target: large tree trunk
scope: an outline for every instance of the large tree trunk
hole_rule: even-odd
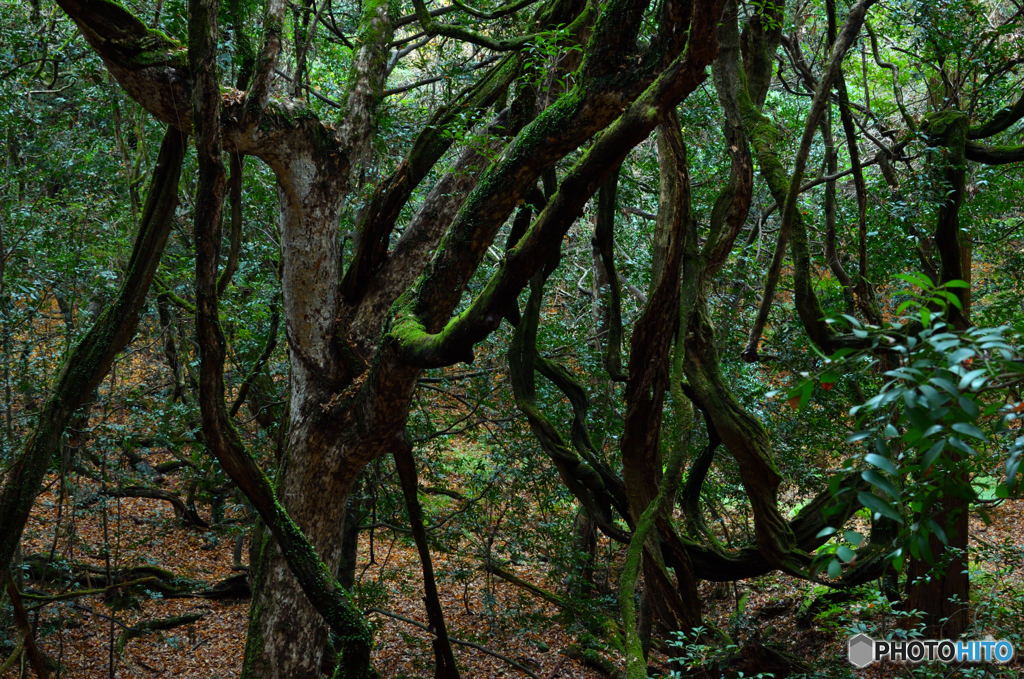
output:
[[[340,557],[340,533],[352,480],[367,462],[391,450],[402,433],[417,375],[427,365],[449,365],[470,356],[470,350],[440,351],[424,360],[416,348],[420,333],[436,332],[448,323],[466,285],[506,218],[541,174],[615,120],[619,119],[569,175],[555,202],[500,271],[498,285],[514,298],[562,237],[547,238],[549,231],[564,233],[612,167],[655,126],[658,116],[698,86],[715,51],[712,27],[718,16],[718,2],[664,3],[665,20],[654,47],[638,62],[633,51],[649,4],[644,0],[623,0],[605,8],[589,42],[576,88],[487,170],[487,178],[459,213],[429,265],[424,261],[442,233],[418,229],[431,243],[386,257],[386,245],[393,221],[384,218],[364,267],[356,267],[355,284],[338,290],[337,213],[367,147],[384,82],[394,21],[384,0],[365,1],[338,127],[325,126],[294,100],[270,100],[275,65],[282,46],[283,0],[268,1],[262,50],[248,92],[222,95],[215,67],[217,10],[212,0],[190,2],[190,43],[187,55],[176,43],[152,32],[123,8],[104,0],[59,0],[122,87],[156,116],[195,131],[201,166],[196,214],[197,330],[202,357],[200,395],[206,444],[261,514],[275,540],[263,540],[253,563],[257,587],[243,676],[303,678],[317,673],[325,630],[307,598],[338,633],[345,649],[339,668],[345,676],[369,677],[370,634],[362,617],[332,577]],[[289,444],[278,475],[280,499],[241,442],[224,407],[224,339],[218,323],[216,280],[224,170],[220,159],[221,135],[226,149],[257,156],[273,168],[280,187],[283,303],[292,366]],[[380,324],[364,335],[347,326],[362,293],[373,296],[373,281],[403,267],[415,270],[411,278],[379,296],[385,306],[407,290],[385,343],[366,366],[378,343]],[[439,157],[444,128],[457,126],[461,108],[425,135],[424,158]],[[541,18],[556,24],[590,20],[576,2],[562,2]],[[452,339],[478,341],[492,331],[511,304],[499,303],[499,314],[486,313],[479,338],[456,332]],[[407,195],[431,163],[407,168],[410,179],[396,195]],[[498,91],[487,87],[489,94],[469,98],[477,111]],[[412,332],[404,331],[403,320],[413,322]]]
[[[340,538],[350,491],[358,470],[341,464],[349,454],[349,446],[336,440],[346,426],[337,420],[331,429],[318,412],[350,375],[349,368],[339,361],[331,339],[337,308],[338,259],[336,230],[342,177],[316,161],[313,153],[295,149],[295,155],[275,168],[278,177],[283,270],[282,275],[283,307],[287,325],[291,374],[291,403],[288,442],[278,472],[278,498],[332,573],[337,571],[342,553]],[[255,541],[252,559],[254,595],[242,677],[318,678],[327,636],[327,625],[300,588],[276,542],[263,530]]]
[[[957,638],[969,625],[969,578],[967,566],[967,554],[969,537],[968,504],[964,499],[949,495],[943,499],[935,520],[946,531],[949,543],[948,548],[933,535],[929,537],[929,546],[939,563],[933,564],[924,559],[909,559],[907,575],[908,600],[906,609],[922,611],[926,626],[925,635],[930,638]],[[934,145],[947,149],[949,153],[933,166],[939,195],[944,197],[936,211],[935,246],[940,256],[940,284],[955,280],[970,282],[971,253],[970,238],[964,238],[960,228],[959,211],[964,199],[966,166],[965,148],[969,129],[967,115],[957,111],[946,111],[929,117],[922,126]],[[948,319],[956,329],[963,330],[969,326],[970,288],[956,288],[952,290],[960,300],[963,309],[948,306]],[[952,449],[946,452],[958,463],[961,453]],[[968,480],[964,474],[957,482],[967,485]]]
[[[907,581],[909,596],[904,609],[910,611],[916,610],[922,612],[920,618],[908,618],[908,623],[925,622],[924,638],[941,639],[954,639],[960,636],[970,624],[969,599],[969,580],[967,559],[968,525],[967,503],[963,499],[947,497],[936,520],[945,529],[949,542],[948,548],[934,535],[929,536],[929,547],[938,560],[935,565],[922,558],[908,560]],[[952,527],[947,523],[952,516]]]
[[[291,399],[288,443],[278,471],[278,498],[288,515],[294,519],[330,574],[337,573],[343,554],[344,518],[355,477],[366,462],[390,450],[361,426],[359,406],[337,404],[337,398],[366,368],[348,343],[338,340],[340,268],[338,218],[361,160],[369,151],[376,110],[381,98],[394,22],[390,4],[382,0],[363,2],[348,84],[343,100],[345,112],[334,140],[338,146],[318,144],[319,128],[281,144],[279,153],[260,156],[272,167],[278,180],[279,224],[281,239],[283,309],[289,345]],[[318,677],[327,638],[327,623],[310,602],[276,542],[263,535],[253,561],[254,596],[242,676],[254,679],[284,677],[299,679]],[[396,389],[407,402],[395,410],[407,413],[414,375]],[[401,427],[387,429],[391,419],[385,418],[384,431],[401,432]]]

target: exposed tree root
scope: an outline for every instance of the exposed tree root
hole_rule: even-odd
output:
[[[556,605],[562,608],[568,608],[567,602],[561,597],[554,593],[526,581],[516,576],[510,572],[504,569],[496,562],[492,559],[486,559],[483,565],[484,570],[516,586],[526,590],[538,597],[548,602]]]
[[[145,621],[133,627],[123,629],[117,638],[115,646],[117,653],[123,656],[126,644],[130,639],[137,638],[149,633],[171,629],[180,626],[191,624],[196,622],[204,617],[205,613],[189,613],[179,616],[173,616],[168,618]]]
[[[580,661],[586,666],[596,670],[613,679],[625,679],[626,673],[618,668],[614,662],[602,655],[597,651],[593,649],[586,649],[576,644],[572,644],[566,650],[566,655],[573,659]]]
[[[203,519],[195,510],[187,506],[185,502],[177,495],[166,490],[141,486],[132,486],[123,488],[111,488],[99,493],[108,497],[121,498],[132,498],[155,499],[165,501],[171,504],[177,517],[185,524],[204,529],[209,528],[210,524]],[[92,496],[81,501],[78,506],[86,506],[97,501],[98,496]]]
[[[167,570],[153,566],[138,566],[117,571],[107,580],[105,568],[85,563],[58,564],[47,561],[46,556],[35,554],[26,556],[24,561],[28,566],[27,575],[33,582],[54,582],[66,585],[80,584],[84,589],[53,596],[30,593],[24,594],[25,598],[37,602],[34,609],[56,601],[87,596],[114,596],[116,592],[138,587],[158,593],[164,598],[202,598],[210,600],[243,599],[251,596],[247,573],[237,573],[211,585],[199,581],[181,577]]]
[[[46,659],[35,643],[35,637],[24,607],[21,595],[17,587],[10,569],[6,569],[5,575],[7,592],[11,600],[15,622],[18,628],[24,652],[26,652],[33,669],[39,679],[48,679],[49,675]]]

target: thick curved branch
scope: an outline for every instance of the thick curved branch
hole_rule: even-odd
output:
[[[858,302],[865,317],[871,324],[881,324],[881,314],[875,301],[873,284],[869,281],[869,270],[867,248],[867,191],[856,133],[856,127],[851,108],[845,77],[841,67],[836,76],[836,89],[841,120],[846,140],[854,182],[858,212],[858,255],[859,279],[855,287]],[[829,27],[830,41],[834,42],[836,16],[834,0],[829,0],[826,4],[829,15]],[[831,187],[832,200],[836,200],[834,183]],[[834,244],[834,227],[832,232]]]
[[[935,154],[929,160],[942,201],[935,207],[936,221],[933,241],[940,258],[939,283],[943,284],[955,280],[971,282],[971,246],[968,238],[961,232],[960,211],[966,197],[966,151],[968,124],[967,115],[961,112],[949,110],[933,114],[924,120],[921,128],[928,136],[930,144],[944,149],[944,154]],[[953,289],[960,302],[959,308],[951,306],[948,310],[951,322],[959,329],[965,329],[970,325],[969,316],[971,296],[968,287]]]
[[[1001,109],[987,122],[981,125],[969,127],[967,138],[971,140],[984,139],[995,135],[1006,130],[1022,118],[1024,118],[1024,94],[1014,105]]]
[[[647,679],[647,667],[640,636],[638,632],[634,599],[635,585],[639,574],[645,543],[655,525],[657,519],[674,494],[680,478],[684,453],[683,446],[674,448],[667,461],[665,473],[658,487],[657,493],[638,519],[636,528],[630,540],[625,563],[620,579],[619,606],[625,633],[627,668],[627,679]]]
[[[173,507],[176,515],[185,523],[202,529],[209,528],[209,524],[193,509],[189,507],[177,495],[166,490],[139,486],[103,490],[103,495],[118,498],[134,498],[155,499],[167,502]]]
[[[830,527],[839,531],[861,506],[857,496],[858,492],[869,489],[870,485],[860,477],[860,473],[853,473],[838,484],[836,495],[829,489],[825,489],[800,510],[794,518],[788,522],[788,528],[794,537],[796,550],[805,554],[812,552],[830,540],[831,536],[819,536],[823,528]],[[709,547],[688,539],[680,538],[673,533],[662,531],[665,540],[665,548],[684,556],[691,562],[696,578],[714,582],[727,582],[757,577],[771,572],[779,568],[767,560],[757,547],[751,546],[727,552],[714,545]],[[799,577],[807,577],[807,573],[801,573]]]
[[[612,380],[622,382],[626,381],[626,374],[622,365],[622,348],[621,287],[614,261],[614,222],[619,171],[617,169],[601,188],[598,194],[598,209],[594,234],[593,245],[599,256],[599,265],[603,267],[608,286],[608,302],[605,321],[607,328],[605,365]]]
[[[724,130],[727,153],[730,159],[730,175],[726,185],[716,198],[711,213],[711,225],[700,257],[701,281],[697,283],[698,287],[709,284],[717,271],[723,266],[748,215],[753,192],[753,165],[748,135],[744,123],[744,109],[756,107],[749,93],[752,88],[763,102],[767,85],[761,78],[771,78],[770,62],[766,69],[762,65],[776,48],[777,42],[770,35],[756,38],[750,34],[760,32],[752,27],[760,25],[759,14],[752,15],[742,38],[738,30],[738,4],[729,1],[725,6],[719,31],[720,53],[712,67],[717,96],[725,114]],[[744,41],[748,47],[743,56],[743,72],[740,65],[740,55]],[[770,2],[761,11],[769,11]]]
[[[894,63],[884,61],[881,57],[877,37],[870,23],[865,20],[865,29],[869,35],[874,59],[878,67],[891,71],[892,75],[892,84],[894,97],[903,119],[907,127],[912,133],[916,133],[918,129],[916,122],[910,114],[904,103],[902,95],[902,89],[899,83],[899,67]]]
[[[395,30],[391,3],[387,0],[366,0],[363,4],[355,43],[356,47],[349,69],[346,89],[341,99],[342,115],[338,122],[338,137],[343,147],[347,149],[349,166],[355,169],[369,150],[378,107],[383,97],[389,57],[389,46]]]
[[[989,165],[1000,165],[1020,162],[1024,161],[1024,146],[992,146],[969,141],[965,144],[965,159]]]
[[[153,173],[137,236],[124,280],[118,295],[99,316],[95,323],[69,354],[38,417],[36,426],[26,439],[23,449],[8,471],[8,482],[0,493],[0,570],[9,565],[52,456],[58,447],[65,428],[76,410],[87,400],[109,371],[115,357],[131,340],[168,237],[178,200],[178,184],[185,147],[185,136],[173,127],[165,135]]]
[[[714,540],[712,533],[707,526],[700,508],[700,499],[704,483],[710,470],[716,451],[721,443],[721,438],[710,419],[706,419],[709,442],[694,459],[688,471],[685,484],[680,499],[680,503],[684,511],[686,521],[690,531],[695,535],[702,536],[706,539]]]
[[[688,160],[680,126],[674,111],[668,111],[657,131],[658,162],[661,184],[653,257],[651,294],[631,336],[628,378],[625,387],[625,414],[620,449],[623,467],[623,479],[636,532],[642,528],[641,515],[647,515],[648,531],[657,517],[648,514],[653,505],[660,509],[667,499],[662,493],[674,494],[682,458],[687,449],[693,417],[691,402],[672,383],[682,381],[682,336],[686,329],[680,326],[680,286],[685,252],[694,248],[688,241],[694,236]],[[677,560],[674,564],[677,584],[665,572],[666,563],[660,534],[637,542],[635,534],[630,543],[630,554],[645,545],[642,563],[654,615],[670,629],[691,629],[700,623],[700,601],[689,563]],[[676,435],[669,443],[663,431],[664,398],[670,390],[674,406]],[[663,474],[662,451],[665,447],[669,450],[668,469]],[[631,624],[626,622],[627,610],[622,609],[628,634]],[[669,489],[658,482],[668,480]]]
[[[575,92],[559,100],[525,129],[468,200],[438,254],[417,286],[398,301],[390,336],[403,363],[420,367],[438,367],[472,359],[472,346],[493,331],[531,277],[538,270],[592,195],[636,144],[645,139],[661,119],[661,112],[677,104],[706,78],[704,70],[716,54],[717,42],[713,27],[718,17],[718,2],[699,2],[694,4],[693,38],[685,56],[679,56],[601,136],[565,177],[562,184],[522,240],[510,251],[489,283],[468,309],[440,329],[444,317],[461,296],[462,289],[501,224],[541,173],[579,143],[616,117],[618,110],[606,95],[591,94],[592,88],[584,80]]]
[[[666,328],[676,328],[679,322],[680,279],[689,227],[691,223],[689,173],[686,150],[677,118],[670,112],[658,130],[659,167],[663,180],[654,245],[662,251],[654,256],[662,262],[652,283],[652,294],[635,326],[631,339],[628,375],[625,392],[626,411],[620,448],[623,461],[623,476],[632,515],[638,518],[658,492],[661,451],[661,428],[664,397],[669,387],[672,349],[676,333],[666,332]]]
[[[497,115],[483,131],[484,141],[466,147],[451,170],[434,185],[390,253],[385,252],[386,240],[377,240],[378,268],[361,276],[356,272],[370,265],[371,248],[360,243],[359,256],[363,260],[350,266],[343,281],[343,291],[360,300],[349,328],[359,348],[365,355],[371,355],[382,331],[382,321],[397,298],[422,272],[445,232],[455,219],[466,197],[476,186],[490,158],[499,153],[506,142],[508,134],[514,134],[521,125],[521,119],[513,118],[507,109]],[[383,237],[381,230],[392,228],[403,204],[410,194],[418,173],[426,174],[427,168],[411,162],[388,180],[390,188],[384,192],[376,191],[370,209],[378,210],[366,218],[364,239]],[[353,289],[345,284],[361,286]]]
[[[263,46],[256,58],[253,75],[244,101],[242,116],[243,127],[248,127],[258,122],[267,106],[272,81],[283,44],[284,16],[287,4],[285,0],[267,0],[263,21]]]
[[[627,543],[630,536],[614,525],[611,513],[612,498],[605,487],[601,474],[567,445],[555,426],[541,411],[536,402],[535,370],[538,362],[536,339],[544,283],[558,262],[555,255],[545,268],[536,274],[531,282],[531,292],[510,344],[508,354],[510,378],[516,405],[526,417],[531,429],[542,449],[554,464],[567,488],[580,502],[600,530],[614,540]],[[580,436],[574,427],[574,440]]]
[[[538,2],[540,0],[518,0],[509,4],[491,11],[480,10],[458,0],[452,0],[452,4],[464,12],[478,18],[488,20],[498,19],[513,13]]]
[[[176,627],[193,624],[205,617],[206,613],[187,613],[180,616],[174,616],[167,618],[146,621],[136,624],[132,627],[128,627],[121,631],[116,640],[115,647],[119,655],[123,655],[128,641],[134,638],[138,638],[150,633],[160,631],[172,629]]]
[[[386,265],[388,240],[399,214],[415,188],[450,147],[457,135],[450,133],[459,126],[475,124],[482,112],[504,96],[523,68],[520,55],[507,55],[476,83],[456,96],[452,104],[437,111],[417,138],[408,154],[393,174],[377,186],[365,213],[353,262],[346,271],[341,286],[342,294],[350,304],[361,303],[357,316],[379,318],[384,314],[381,305],[391,306],[397,294],[381,294],[387,290],[403,290],[419,275],[441,235],[453,221],[459,205],[498,150],[494,145],[516,134],[533,118],[536,108],[536,92],[533,87],[519,86],[509,114],[499,114],[483,132],[489,141],[471,144],[459,159],[459,166],[436,186],[425,204],[396,246],[391,262]],[[552,29],[576,14],[576,0],[558,0],[538,22],[540,29]],[[439,211],[438,219],[429,218],[430,211]],[[439,191],[441,183],[449,184],[446,191]],[[374,339],[381,330],[378,326],[373,329]],[[446,193],[453,196],[446,201]]]
[[[228,193],[230,200],[230,219],[231,225],[229,254],[223,270],[218,281],[217,288],[218,296],[222,296],[230,283],[237,269],[242,237],[242,173],[244,165],[244,156],[237,152],[230,155],[230,176],[228,180]]]
[[[108,70],[131,98],[140,103],[159,120],[187,132],[191,131],[190,91],[186,51],[184,47],[161,32],[147,27],[143,22],[112,0],[58,0],[58,4],[76,24],[91,47],[102,59]]]
[[[521,49],[545,34],[545,31],[504,39],[496,39],[485,33],[458,25],[436,21],[423,0],[412,0],[416,16],[425,33],[429,35],[440,35],[472,44],[497,52],[513,51]],[[481,15],[482,13],[455,0],[454,4],[464,11],[480,18],[488,19],[508,15],[538,1],[536,0],[520,0],[505,8],[496,11],[495,17]],[[587,14],[594,10],[592,5],[586,4],[579,15],[573,23],[589,21]],[[571,33],[575,27],[571,25],[567,28]]]
[[[601,478],[612,505],[629,523],[630,515],[624,483],[600,457],[590,437],[586,422],[589,405],[586,392],[581,384],[570,374],[568,370],[554,361],[535,354],[534,361],[536,370],[558,388],[571,404],[574,416],[571,428],[571,440],[576,451]]]
[[[794,278],[797,311],[811,340],[828,351],[849,343],[844,339],[839,338],[825,320],[810,279],[810,258],[805,227],[797,209],[797,202],[813,140],[826,107],[830,104],[832,84],[838,76],[844,56],[859,32],[868,10],[877,0],[859,0],[849,11],[817,86],[798,149],[794,158],[792,174],[788,178],[777,154],[765,140],[754,139],[761,167],[773,196],[783,206],[777,246],[768,275],[760,310],[743,353],[745,361],[757,361],[757,348],[774,296],[776,283],[781,270],[785,244],[792,232],[792,255],[794,263]]]
[[[459,11],[459,7],[452,5],[448,5],[428,10],[431,18],[447,15],[453,12]],[[405,15],[399,18],[395,22],[396,29],[406,26],[419,20],[419,15],[415,13],[413,14]]]
[[[827,351],[834,348],[835,333],[825,321],[823,312],[812,285],[810,273],[810,258],[804,221],[797,216],[797,201],[812,143],[825,108],[830,105],[830,92],[833,84],[840,76],[843,58],[858,34],[868,9],[877,0],[862,0],[851,8],[833,47],[831,55],[818,84],[805,126],[800,145],[794,158],[792,175],[783,208],[778,239],[783,243],[792,230],[792,254],[794,265],[795,302],[799,316],[812,340]],[[766,294],[763,304],[771,304],[771,296]],[[756,341],[750,344],[756,353]]]
[[[39,679],[49,679],[49,674],[46,659],[36,644],[34,631],[31,626],[19,592],[10,569],[6,567],[2,572],[8,594],[11,601],[15,622],[18,627],[21,647],[27,652],[31,666]],[[12,659],[16,657],[16,653],[11,655]]]
[[[837,244],[836,220],[837,214],[837,206],[836,185],[834,180],[826,183],[823,211],[825,217],[824,254],[830,270],[841,286],[843,295],[847,304],[848,312],[852,312],[854,299],[853,294],[854,283],[841,262]],[[830,176],[838,173],[838,153],[835,147],[835,140],[832,131],[832,117],[830,113],[821,124],[821,132],[825,150],[826,173]]]
[[[508,57],[493,68],[478,82],[456,97],[453,103],[438,110],[416,138],[410,150],[394,172],[386,179],[378,184],[365,210],[365,216],[359,227],[359,241],[353,261],[346,270],[341,285],[341,292],[350,304],[359,303],[371,282],[373,276],[386,258],[388,240],[400,213],[415,189],[443,155],[449,150],[456,137],[451,131],[460,123],[467,112],[474,117],[493,104],[510,85],[518,72],[517,64],[512,57]]]

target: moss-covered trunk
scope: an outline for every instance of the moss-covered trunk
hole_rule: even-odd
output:
[[[927,117],[921,129],[928,135],[935,155],[930,159],[930,169],[934,176],[937,201],[935,219],[934,244],[940,259],[939,283],[945,283],[955,280],[962,280],[970,285],[972,254],[970,237],[961,232],[959,212],[966,194],[966,147],[969,121],[967,115],[958,111],[947,111]],[[962,308],[949,307],[950,320],[957,329],[969,328],[970,287],[952,289],[960,301]]]
[[[636,532],[641,530],[640,517],[657,503],[662,475],[662,428],[664,397],[670,386],[671,358],[679,316],[680,280],[687,233],[691,222],[689,169],[680,127],[674,114],[668,114],[658,130],[658,151],[661,180],[658,217],[654,241],[662,250],[653,254],[658,265],[649,300],[636,324],[631,340],[628,376],[625,392],[626,410],[621,448],[624,481],[631,514],[637,521]],[[647,538],[642,567],[656,620],[667,630],[689,630],[701,624],[701,604],[690,565],[684,560],[674,564],[676,583],[668,576],[659,533],[654,532]],[[658,517],[659,507],[647,521],[652,522]],[[674,500],[675,481],[668,492]],[[636,547],[634,533],[630,551]]]

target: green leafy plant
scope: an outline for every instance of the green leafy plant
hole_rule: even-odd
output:
[[[1005,473],[993,487],[996,498],[1007,498],[1015,491],[1024,439],[1011,424],[1024,414],[1017,387],[1024,382],[1024,366],[1007,327],[953,330],[944,314],[950,306],[960,309],[961,301],[952,291],[967,284],[957,280],[937,287],[921,275],[900,275],[903,280],[919,287],[896,309],[901,318],[880,328],[864,325],[849,315],[842,318],[856,336],[871,341],[871,352],[840,351],[828,359],[829,364],[843,363],[863,370],[878,367],[886,381],[875,395],[850,410],[860,428],[847,438],[847,443],[864,445],[863,453],[847,462],[845,473],[856,470],[872,489],[858,492],[858,500],[878,517],[890,518],[902,527],[900,539],[891,555],[897,568],[901,568],[906,555],[933,561],[929,538],[932,534],[947,546],[951,519],[943,526],[937,519],[943,498],[954,497],[972,503],[978,500],[994,470],[1001,465]],[[825,567],[831,577],[839,577],[843,563],[853,562],[864,537],[852,530],[842,534],[845,542],[818,554],[818,568]],[[789,392],[789,397],[809,398],[813,381],[810,377]],[[835,379],[832,367],[821,376],[821,382]],[[836,533],[835,529],[825,529],[822,534]]]

